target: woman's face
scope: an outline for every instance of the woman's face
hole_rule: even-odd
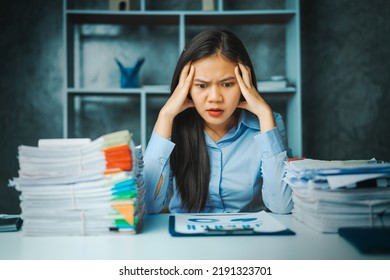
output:
[[[190,91],[191,97],[197,111],[204,120],[206,128],[209,128],[216,132],[222,133],[222,136],[237,124],[237,120],[234,113],[240,101],[241,91],[236,78],[234,70],[237,64],[230,61],[226,58],[219,54],[214,55],[198,60],[192,63],[195,69],[193,81]]]

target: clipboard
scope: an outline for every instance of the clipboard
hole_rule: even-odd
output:
[[[0,217],[0,232],[5,232],[16,231],[20,230],[21,227],[23,223],[23,221],[20,217],[16,217],[16,215],[3,215],[6,217]]]
[[[179,214],[169,216],[169,232],[171,236],[178,237],[205,236],[238,236],[259,235],[268,236],[291,235],[295,235],[295,232],[287,228],[273,217],[264,211],[256,213],[235,213],[213,214]],[[214,223],[212,221],[221,220],[224,219],[223,223]],[[190,221],[185,226],[183,231],[183,221]],[[229,223],[226,223],[226,219],[230,219]]]
[[[345,239],[351,244],[360,252],[364,254],[390,254],[390,228],[379,228],[357,227],[346,227],[338,229],[338,234]]]

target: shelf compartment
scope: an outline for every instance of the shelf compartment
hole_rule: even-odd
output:
[[[233,22],[240,22],[240,24],[284,24],[290,21],[295,15],[295,11],[289,10],[280,10],[278,11],[259,11],[251,12],[253,11],[235,12],[219,12],[187,13],[185,16],[187,25],[217,25],[230,24]]]
[[[66,15],[69,22],[73,24],[105,24],[142,25],[179,25],[179,15],[176,13],[166,13],[162,14],[149,12],[150,13],[134,12],[117,12],[101,11],[103,12],[95,11],[88,11],[77,10],[73,11],[67,11]]]
[[[111,132],[126,129],[130,130],[133,134],[133,139],[136,144],[140,144],[142,136],[140,122],[138,121],[140,117],[141,99],[139,95],[108,95],[82,95],[78,94],[68,96],[68,113],[69,117],[68,122],[68,137],[86,138],[85,137],[94,139],[101,135]],[[124,114],[128,117],[123,118]]]
[[[146,143],[148,142],[150,138],[156,122],[160,111],[168,99],[170,94],[166,93],[149,93],[146,97],[146,111],[147,113],[145,121],[146,125]]]

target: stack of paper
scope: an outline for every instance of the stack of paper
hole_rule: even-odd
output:
[[[292,187],[294,207],[292,213],[296,219],[321,232],[335,233],[341,227],[368,226],[390,226],[390,164],[379,163],[374,160],[342,161],[324,161],[308,159],[292,161],[287,163],[285,181]]]
[[[20,168],[18,177],[9,182],[21,192],[21,201],[22,217],[24,221],[23,232],[27,235],[88,235],[103,234],[115,231],[138,232],[142,225],[144,212],[143,199],[144,194],[143,171],[143,161],[141,148],[133,146],[130,132],[126,130],[105,135],[93,141],[89,139],[47,139],[39,141],[38,147],[20,146],[18,156]]]
[[[269,80],[265,80],[257,81],[257,87],[260,91],[273,91],[284,90],[286,89],[288,85],[288,81],[286,77],[284,76],[272,76]]]

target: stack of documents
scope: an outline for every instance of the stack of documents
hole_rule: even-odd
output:
[[[296,219],[321,232],[336,233],[339,227],[381,227],[390,225],[390,163],[379,163],[374,160],[328,161],[305,159],[303,160],[291,161],[287,163],[285,181],[292,187],[294,207],[292,213]]]
[[[27,235],[93,235],[104,234],[114,231],[138,232],[142,226],[144,213],[143,199],[144,193],[142,149],[134,146],[129,131],[124,130],[102,136],[93,141],[89,139],[49,139],[39,140],[38,147],[20,146],[18,156],[20,168],[18,177],[10,181],[10,186],[15,186],[17,190],[21,192],[20,196],[23,222],[23,232]]]

